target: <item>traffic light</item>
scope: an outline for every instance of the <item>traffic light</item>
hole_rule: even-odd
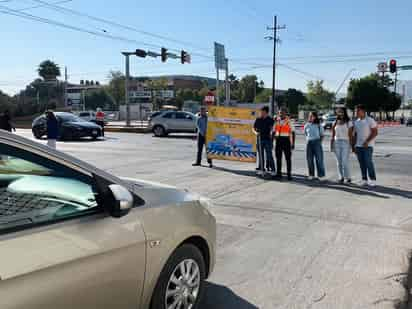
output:
[[[143,50],[139,49],[136,49],[136,56],[144,58],[147,56],[147,52]]]
[[[168,58],[167,51],[169,51],[165,48],[161,48],[161,58],[162,62],[166,62]]]
[[[389,70],[390,68],[390,73],[396,73],[397,71],[397,61],[393,59],[390,61]]]
[[[181,53],[181,62],[182,64],[187,63],[191,63],[191,58],[190,53],[189,55],[186,51],[182,50]]]

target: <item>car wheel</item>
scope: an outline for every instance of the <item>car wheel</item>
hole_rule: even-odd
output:
[[[189,244],[184,244],[176,250],[168,260],[160,276],[153,295],[152,300],[151,309],[170,309],[175,308],[196,309],[201,300],[204,288],[204,282],[206,275],[205,261],[199,249],[193,245]]]
[[[153,132],[156,137],[162,137],[166,135],[166,131],[163,126],[158,125],[153,128]]]
[[[33,134],[36,139],[41,139],[42,135],[38,132],[37,131],[33,131]]]

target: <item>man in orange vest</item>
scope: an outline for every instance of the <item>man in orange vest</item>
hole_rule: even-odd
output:
[[[104,137],[105,115],[101,108],[97,108],[96,116],[96,124],[98,124],[102,129],[102,136]]]
[[[293,123],[287,115],[287,111],[285,108],[281,108],[275,122],[274,130],[274,134],[276,141],[275,152],[276,156],[277,168],[277,173],[276,178],[281,179],[282,177],[282,157],[284,152],[287,165],[287,174],[288,180],[292,180],[292,150],[294,150],[295,144],[295,129]]]

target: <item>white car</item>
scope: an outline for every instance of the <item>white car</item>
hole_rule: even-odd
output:
[[[160,137],[168,135],[170,133],[197,133],[197,119],[196,115],[188,112],[178,111],[165,111],[159,114],[158,114],[150,120],[149,125],[151,129],[155,136]]]
[[[78,116],[82,119],[86,121],[92,122],[96,122],[96,113],[93,111],[82,111],[84,112],[79,112]]]

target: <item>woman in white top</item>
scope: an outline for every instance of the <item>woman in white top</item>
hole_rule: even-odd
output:
[[[349,117],[346,108],[339,108],[337,111],[337,119],[332,128],[331,149],[335,153],[337,161],[338,168],[339,182],[344,184],[345,178],[348,183],[351,183],[351,176],[350,165],[349,161],[351,149],[351,141],[353,134],[353,124]]]

